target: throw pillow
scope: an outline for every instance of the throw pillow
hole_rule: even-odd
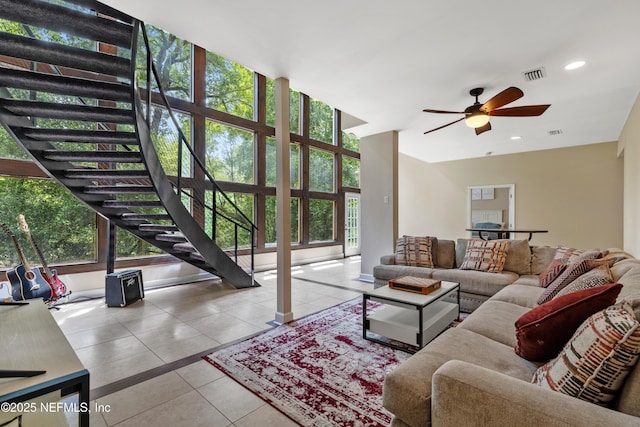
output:
[[[406,235],[398,239],[396,246],[395,261],[397,265],[401,265],[425,267],[433,268],[436,264],[437,250],[437,238],[428,236],[422,237],[408,236]]]
[[[540,275],[539,280],[541,287],[546,287],[564,271],[566,265],[571,264],[586,259],[595,259],[601,257],[602,253],[597,250],[584,251],[573,248],[563,247],[562,246],[557,248],[554,255],[554,259]]]
[[[640,355],[640,325],[628,303],[622,302],[595,313],[583,322],[557,357],[539,368],[533,376],[532,383],[547,389],[560,392],[595,404],[606,405],[614,399],[628,373],[633,369]]]
[[[540,296],[538,300],[538,304],[542,304],[550,300],[566,286],[580,276],[596,267],[603,265],[611,266],[615,260],[609,259],[585,259],[572,264],[569,264],[565,270],[555,279],[551,282]]]
[[[476,239],[472,239],[467,246],[464,260],[460,268],[462,270],[474,270],[497,273],[502,271],[506,259],[506,255],[509,248],[510,240],[505,240],[487,241]]]
[[[517,342],[515,346],[515,353],[530,361],[545,362],[557,355],[583,321],[596,312],[614,304],[623,285],[616,283],[574,292],[570,294],[558,297],[529,311],[520,317],[515,323]]]
[[[594,287],[614,282],[609,265],[603,264],[580,276],[570,283],[557,293],[554,299],[560,296],[568,294],[585,289]]]
[[[560,274],[565,270],[567,265],[564,259],[554,259],[549,265],[539,276],[539,283],[541,287],[546,287]]]

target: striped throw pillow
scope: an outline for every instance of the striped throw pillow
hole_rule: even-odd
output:
[[[616,261],[612,259],[583,259],[581,261],[568,265],[566,269],[548,285],[544,291],[540,296],[538,300],[538,304],[542,304],[550,300],[554,297],[565,287],[582,275],[591,270],[602,265],[610,266]]]
[[[478,239],[472,239],[467,246],[463,263],[459,268],[462,270],[473,270],[497,273],[501,272],[504,266],[506,259],[506,255],[510,244],[510,240],[500,240],[486,241]]]
[[[633,369],[640,355],[640,324],[634,315],[631,306],[624,301],[594,314],[582,323],[557,357],[539,368],[534,375],[532,383],[544,388],[555,391],[593,403],[605,406],[615,398],[629,372]]]
[[[399,238],[396,243],[395,262],[398,265],[402,265],[434,268],[438,260],[436,257],[437,251],[437,238],[427,236],[423,237],[409,236],[406,235]]]

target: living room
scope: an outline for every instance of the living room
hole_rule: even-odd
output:
[[[488,81],[485,101],[507,85],[523,86],[525,94],[522,104],[552,102],[552,108],[562,108],[562,98],[557,102],[536,93],[537,89],[511,76],[503,81],[477,75],[474,71],[462,84],[466,90],[456,89],[451,101],[441,94],[410,103],[415,111],[412,130],[401,131],[404,121],[393,127],[374,126],[376,115],[369,109],[358,110],[356,116],[367,118],[371,123],[353,127],[356,132],[363,132],[360,141],[360,167],[362,222],[362,250],[356,273],[351,265],[345,279],[353,289],[339,289],[345,299],[361,293],[370,283],[373,268],[382,256],[393,252],[397,236],[404,235],[430,235],[449,240],[469,236],[469,188],[473,186],[515,185],[515,222],[517,227],[545,229],[549,232],[534,235],[532,245],[565,245],[578,248],[620,248],[634,255],[640,254],[638,176],[640,160],[640,99],[638,95],[639,79],[624,88],[611,87],[611,93],[625,92],[621,100],[602,116],[617,115],[604,132],[599,131],[600,122],[592,129],[595,136],[582,139],[573,137],[568,144],[555,146],[548,140],[532,150],[513,147],[514,141],[486,143],[462,124],[457,125],[469,134],[459,140],[475,150],[456,159],[443,157],[434,161],[416,152],[416,132],[433,153],[440,151],[437,144],[446,145],[449,140],[434,138],[437,134],[422,135],[422,131],[441,124],[437,118],[424,119],[423,107],[459,108],[471,103],[466,92],[479,81]],[[186,264],[146,265],[143,269],[149,283],[168,284],[172,281],[199,280],[200,273]],[[101,289],[104,279],[104,271],[63,276],[80,291]],[[343,247],[307,249],[307,258],[301,255],[295,263],[343,258]],[[313,298],[325,296],[332,282],[339,281],[334,270],[319,265],[310,280],[319,282],[320,290]],[[566,127],[554,116],[554,122],[535,122],[527,131],[537,127],[545,131],[562,127],[570,136],[576,125]],[[545,138],[530,133],[516,144],[533,146]],[[315,311],[310,306],[308,311],[294,304],[294,316],[298,317]],[[320,95],[331,97],[331,91],[310,85],[309,90]],[[262,268],[275,265],[275,252],[263,259]],[[161,25],[166,18],[147,11],[154,24]],[[508,119],[499,118],[492,119],[495,133]],[[296,82],[295,71],[277,70],[273,77],[290,73],[292,82]],[[145,5],[125,5],[121,9],[131,13]],[[335,105],[348,105],[344,97],[336,95]],[[635,61],[623,74],[637,72]],[[193,303],[200,296],[197,291],[188,297]],[[588,104],[582,98],[571,103]],[[326,308],[323,302],[314,308]],[[361,283],[353,280],[358,273]],[[519,78],[513,67],[510,73]],[[258,331],[247,330],[246,336]],[[525,122],[530,118],[513,120]],[[115,6],[117,1],[106,2]],[[259,61],[254,67],[260,69]]]

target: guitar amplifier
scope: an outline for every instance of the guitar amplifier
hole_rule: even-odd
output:
[[[105,292],[106,303],[108,307],[123,307],[144,298],[144,294],[142,274],[141,270],[124,270],[126,271],[117,272],[106,275]]]

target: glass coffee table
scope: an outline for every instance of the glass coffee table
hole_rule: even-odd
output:
[[[371,291],[366,291],[363,295],[363,338],[398,349],[408,351],[419,350],[446,329],[450,324],[458,319],[460,314],[460,304],[459,283],[442,281],[440,288],[428,294],[422,294],[393,289],[387,285]],[[367,310],[367,303],[370,300],[384,305],[371,313]],[[415,349],[409,349],[393,341],[407,344]],[[448,302],[452,299],[444,300],[455,293],[454,302]]]

